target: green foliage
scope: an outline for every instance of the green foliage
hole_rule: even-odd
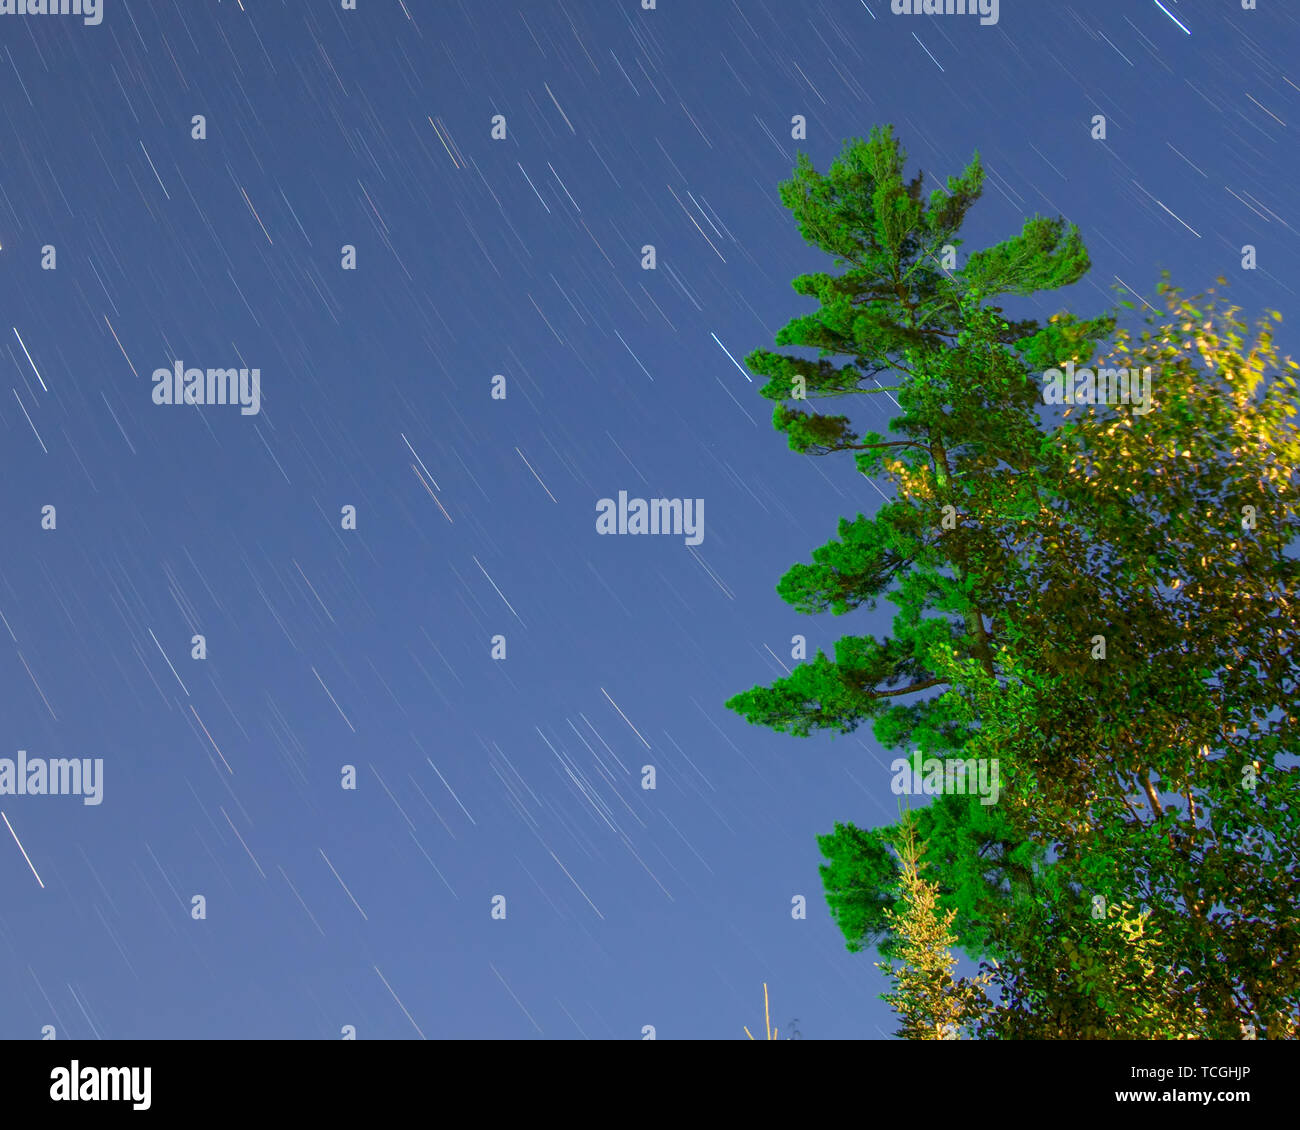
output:
[[[816,360],[758,350],[747,358],[792,449],[809,455],[851,451],[859,473],[891,479],[896,497],[870,518],[841,519],[837,536],[780,579],[778,594],[799,613],[846,615],[888,599],[897,609],[888,639],[848,634],[785,677],[734,696],[727,705],[754,723],[796,735],[850,732],[867,720],[884,748],[1000,761],[1002,803],[942,795],[913,818],[928,861],[936,916],[967,955],[980,959],[1000,998],[972,1024],[982,1038],[1237,1038],[1248,1022],[1262,1038],[1295,1037],[1300,1009],[1300,773],[1299,769],[1300,565],[1288,552],[1300,534],[1297,386],[1277,355],[1268,322],[1250,332],[1235,313],[1161,286],[1165,302],[1137,341],[1110,316],[1013,323],[993,300],[1071,285],[1089,268],[1079,234],[1059,220],[1029,219],[1020,233],[946,272],[940,263],[983,187],[979,158],[926,201],[890,128],[850,142],[824,175],[804,155],[780,194],[807,239],[829,253],[843,273],[799,276],[793,288],[819,305],[782,328],[775,343],[817,350]],[[897,926],[920,889],[892,853],[900,827],[870,830],[841,823],[820,839],[827,902],[852,951],[875,945],[887,960],[899,959],[908,942]],[[1038,372],[1071,361],[1151,370],[1155,410],[1074,405],[1055,421],[1043,418]],[[879,392],[888,372],[899,404],[890,440],[802,406],[797,378],[812,398]]]
[[[905,1039],[958,1039],[963,1032],[976,1030],[991,1007],[984,991],[992,979],[991,972],[983,972],[973,979],[952,976],[956,960],[950,949],[956,939],[950,931],[956,911],[941,912],[937,907],[938,889],[923,876],[922,848],[917,845],[914,822],[905,817],[901,822],[894,843],[899,855],[901,907],[883,912],[897,943],[898,966],[889,961],[875,963],[893,979],[895,990],[883,996],[902,1020],[896,1035]]]

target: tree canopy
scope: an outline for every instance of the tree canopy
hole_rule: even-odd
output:
[[[914,814],[916,837],[956,946],[984,962],[996,991],[973,1030],[984,1038],[1239,1038],[1246,1024],[1262,1038],[1295,1036],[1300,1009],[1297,722],[1300,610],[1297,606],[1297,387],[1265,321],[1251,329],[1215,297],[1187,298],[1166,280],[1140,334],[1118,327],[1118,310],[1083,319],[1062,311],[1044,323],[1010,318],[996,302],[1072,285],[1090,268],[1079,233],[1060,219],[1029,218],[1019,234],[957,262],[962,222],[983,191],[980,158],[924,201],[920,173],[905,181],[906,154],[888,126],[849,142],[824,175],[803,155],[780,193],[805,239],[830,255],[840,272],[797,276],[792,287],[819,304],[781,329],[775,345],[816,350],[815,358],[758,350],[746,357],[792,450],[816,456],[852,451],[857,473],[892,483],[894,496],[871,515],[841,519],[836,536],[782,576],[777,594],[800,614],[871,612],[883,596],[896,607],[891,636],[845,635],[783,678],[736,695],[726,705],[753,723],[798,736],[850,732],[868,720],[884,748],[998,761],[1003,788],[997,805],[945,792]],[[870,830],[839,823],[819,840],[828,905],[853,951],[872,944],[889,960],[906,952],[898,924],[919,889],[896,849],[901,826]],[[1128,404],[1076,403],[1049,414],[1042,393],[1045,371],[1089,364],[1151,372],[1151,410]],[[803,406],[810,400],[887,393],[898,402],[888,437]]]

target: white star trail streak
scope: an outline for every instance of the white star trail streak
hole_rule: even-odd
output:
[[[232,830],[264,879],[267,878],[266,874],[233,823],[223,807],[219,805],[219,810],[226,819]]]
[[[254,216],[267,239],[269,243],[274,243],[254,207],[247,193],[242,186],[239,186],[241,192],[250,211]]]
[[[424,848],[420,843],[414,832],[410,830],[410,834],[417,847],[426,859],[453,896],[458,899],[459,897],[445,877]]]
[[[551,215],[551,211],[529,177],[522,165],[517,162],[517,164],[523,174],[547,213]]]
[[[174,667],[162,648],[156,636],[150,628],[149,632],[165,661],[188,697],[190,693]]]
[[[1155,197],[1136,180],[1134,180],[1134,184],[1167,213],[1199,239],[1201,234],[1191,227],[1171,210],[1161,201]]]
[[[403,433],[398,433],[406,444],[411,453],[416,459],[422,469],[432,483],[435,489],[441,490],[441,488],[432,475]]]
[[[37,987],[55,1019],[57,1024],[61,1027],[66,1027],[61,1019],[48,995],[39,981],[29,964],[28,971]]]
[[[415,826],[392,792],[388,788],[382,777],[372,763],[368,763],[372,771],[375,775],[384,790],[410,828],[414,832]]]
[[[559,503],[554,497],[552,493],[517,446],[515,449],[517,453],[534,476],[546,492],[553,502]]]
[[[419,1027],[378,968],[377,966],[372,966],[379,977],[405,1015],[422,1039],[427,1040],[427,1037]]]
[[[913,37],[925,52],[942,72],[946,73],[945,69],[942,66],[929,50],[925,46],[918,36],[913,32]]]
[[[626,772],[631,772],[628,766],[623,763],[605,741],[585,715],[580,712],[579,715],[610,755],[620,766]]]
[[[335,622],[334,618],[325,605],[315,588],[308,579],[296,559],[292,559],[292,562],[297,569],[331,623]]]
[[[49,391],[21,337],[15,326],[13,330],[27,358],[45,391]]]
[[[687,216],[703,237],[710,247],[725,264],[725,258],[687,209],[673,190],[671,186],[667,186],[671,194]]]
[[[70,983],[67,983],[67,987],[74,1000],[82,1012],[96,1038],[103,1040],[97,1028],[91,1020],[83,1004]]]
[[[548,160],[548,167],[551,171],[574,206],[577,211],[581,213],[581,208],[574,199],[562,180]]]
[[[1160,0],[1153,0],[1158,7],[1189,36],[1192,34],[1188,28],[1178,20]]]
[[[548,94],[563,118],[566,124],[570,129],[576,136],[576,131],[573,126],[568,117],[560,106],[552,91],[550,89],[548,84],[544,83],[544,86]]]
[[[1246,97],[1267,114],[1281,125],[1285,126],[1287,124],[1283,120],[1269,110],[1260,103],[1250,94],[1246,92]]]
[[[569,1011],[557,997],[556,1002],[575,1026],[584,1039],[590,1040],[590,1038]]]
[[[460,800],[458,796],[446,781],[437,767],[427,756],[426,759],[449,792],[470,820],[472,824],[476,824],[473,818]]]
[[[3,818],[15,841],[42,889],[45,889],[45,886],[12,826],[3,812],[0,812],[0,818]]]
[[[616,329],[615,334],[642,370],[653,383],[653,377],[627,343]]]
[[[454,524],[454,521],[441,502],[437,497],[429,483],[425,480],[419,469],[413,463],[409,465],[415,475],[440,510],[450,523]]]
[[[18,655],[37,690],[51,715],[57,721],[57,716],[36,679],[35,676],[22,653],[19,650]]]
[[[708,565],[704,561],[697,552],[696,547],[691,546],[687,546],[687,548],[696,562],[718,586],[725,596],[729,599],[735,599],[735,595],[731,591]]]
[[[544,1032],[511,989],[499,972],[495,968],[493,964],[489,963],[490,968],[501,982],[520,1009],[540,1034],[544,1035]]]
[[[355,728],[342,710],[337,701],[324,683],[314,666],[311,669],[323,688],[342,717],[353,733],[357,733]]]
[[[578,891],[603,921],[604,917],[595,904],[567,870],[555,854],[555,853],[548,848],[548,852]]]
[[[157,180],[164,193],[165,197],[170,201],[170,197],[161,179],[153,162],[144,145],[141,139],[139,142],[141,148],[144,153]]]
[[[524,622],[484,568],[478,561],[476,556],[471,556],[475,563],[486,578],[511,612],[522,625]]]
[[[358,903],[347,886],[335,870],[322,849],[318,849],[320,853],[337,880],[345,891],[364,919],[368,922],[368,917]]]
[[[138,454],[124,430],[119,419],[101,389],[100,394],[117,427],[128,447],[131,451],[133,455]]]
[[[139,375],[124,348],[114,329],[108,319],[104,314],[104,319],[118,346],[134,375],[138,378]]]
[[[22,403],[15,389],[11,389],[22,411],[38,440],[45,454],[49,453],[47,448],[42,439],[25,407]]]
[[[310,910],[292,882],[284,871],[282,866],[277,865],[280,872],[298,900],[320,933],[325,937],[325,932]]]
[[[711,332],[711,336],[741,373],[745,376],[746,380],[753,384],[753,378],[750,376],[718,338],[716,334]]]
[[[648,750],[652,748],[636,728],[630,721],[621,709],[604,688],[601,687],[602,692],[611,703],[619,714],[645,746]]]
[[[432,803],[424,792],[419,783],[412,775],[408,773],[408,778],[411,782],[426,804],[435,815],[444,828],[453,839],[457,838],[454,832],[442,817],[440,813]]]
[[[623,839],[624,845],[633,857],[643,868],[646,872],[665,894],[669,901],[675,901],[672,895],[648,866],[632,846],[630,841],[624,835]]]
[[[210,742],[230,774],[233,775],[233,769],[229,764],[227,760],[205,725],[191,704],[191,711]]]

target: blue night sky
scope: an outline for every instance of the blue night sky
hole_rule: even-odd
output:
[[[812,305],[788,284],[831,260],[803,242],[776,194],[802,148],[823,171],[847,138],[891,122],[931,189],[981,151],[989,184],[966,229],[966,251],[1012,235],[1035,212],[1077,223],[1094,259],[1090,276],[1023,312],[1096,314],[1113,303],[1116,279],[1151,298],[1162,267],[1192,293],[1226,274],[1245,313],[1294,312],[1300,253],[1294,187],[1300,179],[1300,8],[1279,0],[1243,12],[1237,0],[1004,0],[996,26],[968,17],[893,16],[887,0],[662,0],[649,12],[636,0],[360,0],[352,12],[333,0],[104,0],[103,20],[0,14],[0,367],[0,616],[0,758],[103,758],[102,804],[71,796],[0,796],[0,1038],[243,1038],[494,1038],[717,1039],[762,1035],[764,981],[783,1037],[792,1017],[805,1039],[881,1039],[896,1026],[871,954],[850,955],[823,902],[816,838],[840,821],[875,827],[897,814],[887,753],[866,730],[832,740],[771,734],[723,708],[729,696],[782,674],[796,632],[827,651],[846,632],[887,632],[891,608],[841,619],[800,617],[775,595],[779,576],[883,496],[844,456],[820,460],[791,453],[739,361]],[[596,501],[630,496],[705,500],[703,539],[598,535]],[[260,370],[261,408],[154,404],[151,373],[176,365]],[[861,421],[883,432],[891,405],[874,398]],[[1259,270],[1240,269],[1246,243],[1258,247]],[[1108,117],[1108,140],[1089,136],[1096,113]],[[806,116],[807,141],[791,140],[793,115]]]

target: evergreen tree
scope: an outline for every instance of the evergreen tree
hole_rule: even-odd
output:
[[[922,876],[921,848],[917,845],[914,822],[904,816],[894,842],[901,866],[900,887],[903,910],[885,909],[885,916],[898,942],[896,953],[901,966],[888,962],[875,963],[894,980],[895,989],[883,997],[900,1017],[901,1024],[895,1035],[904,1039],[958,1039],[962,1031],[971,1029],[989,1005],[983,990],[993,976],[986,972],[973,979],[953,977],[952,972],[957,960],[950,949],[956,940],[950,929],[957,910],[939,911],[937,886]]]
[[[777,592],[801,613],[869,611],[883,595],[898,607],[893,637],[846,636],[786,677],[736,696],[727,705],[753,722],[797,735],[849,732],[868,719],[884,747],[1000,760],[1006,801],[993,807],[966,796],[940,796],[914,819],[962,950],[987,959],[1003,1002],[982,1025],[987,1038],[1126,1035],[1131,1038],[1238,1037],[1245,1026],[1265,1037],[1294,1035],[1300,992],[1297,905],[1297,607],[1297,442],[1294,381],[1269,374],[1281,364],[1266,326],[1249,343],[1233,309],[1204,308],[1164,286],[1168,314],[1137,341],[1120,331],[1112,349],[1116,365],[1152,369],[1155,412],[1096,405],[1045,423],[1038,370],[1083,363],[1114,330],[1114,317],[1012,322],[989,299],[1069,285],[1089,266],[1077,233],[1060,222],[1031,218],[1020,235],[944,269],[983,183],[979,159],[925,204],[889,128],[849,144],[824,176],[803,156],[780,195],[804,233],[847,271],[797,277],[794,290],[819,300],[818,311],[791,320],[776,343],[817,349],[817,361],[759,350],[747,357],[793,450],[817,455],[852,450],[860,473],[892,479],[896,495],[870,519],[841,520],[837,537],[782,577]],[[838,825],[821,843],[828,902],[852,949],[875,943],[887,959],[900,954],[895,901],[902,877],[889,848],[897,830]],[[810,413],[784,402],[885,390],[898,394],[897,440],[855,431],[847,416]]]

